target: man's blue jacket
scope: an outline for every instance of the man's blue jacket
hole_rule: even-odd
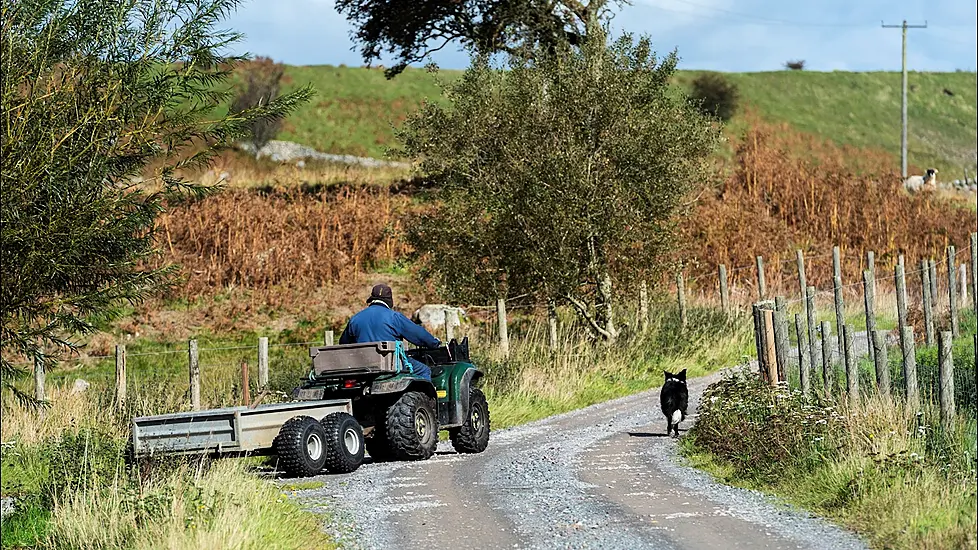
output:
[[[404,315],[390,309],[385,304],[373,303],[352,317],[340,338],[339,345],[366,342],[397,341],[404,339],[417,346],[433,348],[440,346],[440,341],[432,335],[421,326],[414,323]]]

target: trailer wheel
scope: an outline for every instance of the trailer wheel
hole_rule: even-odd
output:
[[[323,469],[327,459],[327,435],[321,423],[309,416],[298,416],[289,420],[283,425],[273,443],[273,447],[279,459],[279,465],[286,474],[296,477],[307,477],[319,474]]]
[[[402,460],[425,460],[431,457],[438,445],[438,427],[434,399],[423,393],[415,391],[410,391],[403,394],[387,411],[387,439],[396,457]]]
[[[364,458],[364,438],[361,427],[353,416],[344,412],[338,412],[327,415],[321,422],[326,434],[326,458],[325,467],[331,473],[347,473],[355,471],[362,463]]]

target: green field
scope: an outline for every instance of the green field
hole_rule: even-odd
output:
[[[785,121],[799,130],[815,134],[842,144],[886,150],[898,159],[900,143],[900,74],[895,72],[856,73],[838,72],[779,71],[758,73],[732,73],[728,75],[739,87],[744,107],[748,105],[770,121]],[[288,120],[280,138],[306,144],[327,152],[382,157],[395,140],[391,126],[399,124],[426,98],[441,100],[435,76],[421,69],[410,69],[392,80],[385,80],[382,69],[323,66],[293,66],[288,68],[286,89],[309,82],[317,89],[317,96]],[[973,172],[976,162],[977,117],[976,73],[915,73],[909,75],[911,91],[908,108],[910,163],[919,167],[937,167],[945,180],[961,177],[965,168]],[[681,70],[675,79],[678,84],[688,84],[697,73]],[[449,80],[458,76],[459,71],[442,71],[439,78]],[[732,128],[739,127],[736,117]]]

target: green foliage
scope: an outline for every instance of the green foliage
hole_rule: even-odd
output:
[[[231,105],[231,112],[240,112],[265,105],[276,99],[279,95],[279,89],[284,72],[285,66],[266,57],[258,57],[253,60],[240,64],[238,70],[240,81],[237,85],[234,100]],[[277,135],[283,123],[283,117],[265,117],[254,120],[250,126],[251,140],[257,151]]]
[[[402,72],[408,64],[419,61],[453,41],[486,53],[511,51],[519,45],[538,45],[547,50],[570,44],[574,45],[582,43],[587,24],[605,12],[606,0],[560,1],[519,0],[503,2],[463,2],[452,0],[417,2],[413,0],[396,0],[385,2],[364,2],[356,0],[338,0],[335,8],[355,27],[354,40],[360,44],[364,61],[368,63],[380,59],[385,52],[397,55],[397,63],[385,72],[389,78]]]
[[[51,513],[34,499],[29,499],[18,502],[15,511],[9,516],[2,519],[2,548],[37,548],[44,539],[47,532]]]
[[[840,436],[844,434],[844,418],[831,406],[803,398],[799,392],[769,387],[751,374],[739,374],[730,375],[712,385],[704,392],[699,410],[699,418],[690,433],[698,446],[731,465],[739,478],[755,481],[774,481],[786,470],[809,471],[824,461],[836,455],[843,440]]]
[[[434,207],[411,222],[408,238],[421,260],[421,277],[436,284],[449,298],[468,302],[485,301],[497,295],[529,295],[537,299],[567,299],[589,318],[584,302],[597,291],[597,281],[607,275],[620,284],[629,282],[647,269],[650,277],[663,267],[663,258],[673,241],[673,223],[682,206],[681,199],[693,184],[705,179],[707,158],[718,141],[718,130],[668,88],[677,61],[674,54],[658,59],[645,38],[635,41],[627,34],[608,46],[602,38],[592,38],[583,48],[552,53],[535,51],[530,58],[513,56],[505,72],[492,67],[486,58],[477,58],[460,79],[445,87],[451,108],[428,102],[401,130],[405,156],[416,158],[431,190]]]
[[[236,0],[208,0],[197,2],[138,0],[121,4],[113,0],[63,1],[28,1],[3,4],[0,73],[3,117],[0,137],[4,158],[0,191],[2,200],[0,320],[3,355],[1,376],[4,389],[17,392],[12,381],[25,373],[10,361],[15,355],[53,364],[46,347],[74,348],[73,335],[93,329],[89,317],[122,302],[137,302],[164,284],[169,270],[145,267],[154,252],[155,220],[167,200],[206,191],[177,177],[174,170],[206,164],[216,147],[244,134],[258,118],[283,116],[311,94],[306,88],[255,109],[214,118],[214,107],[228,99],[222,87],[236,58],[221,54],[240,35],[214,28],[236,4]],[[153,177],[147,182],[140,176],[152,165]]]
[[[719,73],[704,73],[693,80],[690,98],[705,115],[714,116],[723,121],[729,121],[736,112],[740,96],[737,86]]]

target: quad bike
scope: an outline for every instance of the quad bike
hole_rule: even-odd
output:
[[[460,343],[452,339],[447,346],[406,350],[400,342],[379,342],[320,347],[309,349],[314,364],[308,380],[295,390],[294,396],[300,400],[328,400],[347,399],[352,402],[353,417],[362,429],[366,450],[375,461],[428,459],[436,449],[439,431],[446,430],[455,449],[461,453],[480,453],[487,447],[490,433],[489,410],[485,395],[477,386],[484,374],[470,362],[467,337]],[[430,366],[432,374],[431,382],[414,374],[409,357]],[[347,453],[339,460],[350,461],[357,460],[351,453]]]

